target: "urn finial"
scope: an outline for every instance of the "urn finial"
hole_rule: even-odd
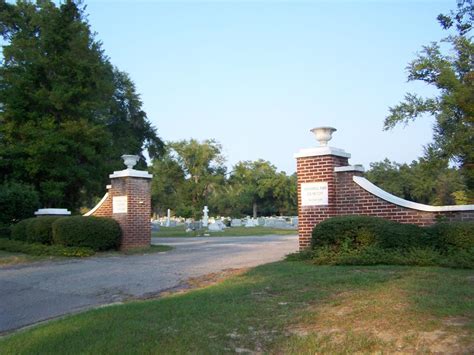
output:
[[[123,158],[124,163],[127,167],[127,169],[133,169],[133,168],[137,163],[139,160],[139,156],[137,155],[125,155],[127,154],[121,156],[122,160]]]
[[[332,133],[338,130],[336,128],[325,126],[327,127],[318,127],[311,129],[311,131],[315,136],[321,146],[327,146],[328,142],[332,139]]]

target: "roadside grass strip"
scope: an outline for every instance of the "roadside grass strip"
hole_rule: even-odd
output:
[[[429,267],[380,266],[359,267],[353,266],[317,266],[298,261],[294,262],[280,262],[264,265],[226,279],[220,283],[185,293],[171,294],[156,300],[138,301],[93,310],[40,325],[3,337],[0,341],[0,353],[5,354],[101,354],[130,353],[134,354],[229,353],[289,353],[294,354],[372,352],[431,352],[472,353],[474,349],[474,271]]]

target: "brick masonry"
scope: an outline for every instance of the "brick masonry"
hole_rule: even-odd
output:
[[[337,214],[336,207],[336,177],[333,168],[348,165],[348,158],[345,158],[333,155],[323,155],[321,156],[316,156],[297,158],[298,196],[298,225],[299,243],[300,249],[309,248],[311,241],[311,237],[312,231],[315,225],[324,220]],[[301,206],[301,183],[328,182],[328,206]]]
[[[438,212],[427,212],[399,206],[373,195],[353,181],[353,176],[363,176],[363,172],[355,171],[347,171],[335,172],[335,167],[348,166],[348,158],[332,155],[319,155],[321,156],[298,157],[297,162],[298,190],[299,246],[301,250],[310,247],[312,231],[315,225],[330,217],[344,215],[363,215],[376,216],[403,223],[410,223],[425,226],[435,223],[438,218],[442,217],[449,221],[455,221],[474,220],[474,211]],[[301,206],[301,183],[322,182],[328,182],[328,205],[322,206]]]
[[[111,217],[118,221],[122,230],[122,237],[120,249],[123,250],[142,247],[147,247],[151,245],[151,226],[150,222],[151,210],[151,179],[135,177],[119,177],[111,179],[111,186],[107,196],[91,215],[95,216],[106,217]],[[127,213],[113,213],[113,196],[127,196]]]

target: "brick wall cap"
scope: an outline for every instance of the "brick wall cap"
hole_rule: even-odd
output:
[[[99,209],[102,204],[106,201],[109,195],[109,193],[106,193],[96,206],[88,212],[83,215],[84,216],[89,216],[93,215],[94,212]]]
[[[131,169],[124,169],[126,170],[116,171],[108,176],[112,179],[114,178],[131,177],[136,177],[140,178],[151,179],[152,178],[152,174],[147,173],[149,172],[139,170]]]
[[[71,215],[71,212],[66,209],[58,208],[46,208],[42,209],[39,209],[35,212],[33,213],[37,216],[42,216],[57,215],[61,215],[65,216],[67,215]]]
[[[361,172],[365,172],[365,168],[361,165],[357,164],[356,165],[344,166],[339,167],[335,167],[334,170],[336,172],[347,172],[354,171]]]
[[[372,194],[384,200],[396,205],[407,208],[417,210],[431,212],[439,212],[462,211],[474,211],[474,205],[462,205],[440,206],[434,206],[422,204],[406,200],[393,195],[385,191],[373,184],[365,178],[357,176],[353,176],[353,181],[362,188]]]
[[[343,149],[333,147],[325,146],[320,146],[322,147],[317,147],[302,149],[297,153],[294,154],[294,158],[299,158],[317,156],[330,155],[342,157],[346,158],[350,158],[351,157],[350,153],[345,152]]]

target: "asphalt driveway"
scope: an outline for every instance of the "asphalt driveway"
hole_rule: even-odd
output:
[[[142,255],[95,257],[84,259],[75,259],[5,267],[0,267],[0,334],[41,321],[104,304],[117,302],[136,297],[143,297],[173,288],[181,284],[187,279],[230,268],[248,267],[279,260],[289,253],[298,250],[297,236],[276,236],[236,237],[159,238],[153,238],[152,244],[172,245],[174,249],[168,252]]]

